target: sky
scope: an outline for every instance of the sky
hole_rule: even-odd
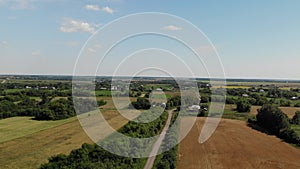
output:
[[[206,1],[198,0],[185,1],[173,0],[154,0],[150,1],[142,0],[18,0],[0,0],[0,74],[35,74],[72,75],[76,70],[76,66],[85,65],[82,69],[93,69],[82,74],[96,73],[98,75],[142,75],[142,68],[160,66],[167,70],[167,74],[182,76],[188,76],[188,71],[198,77],[213,77],[221,66],[226,78],[290,79],[300,79],[300,0],[254,0],[250,1],[242,0],[229,0],[225,1],[217,0]],[[188,40],[200,46],[193,46],[194,50],[199,50],[205,61],[205,57],[216,57],[215,48],[219,57],[219,62],[211,60],[201,64],[192,57],[193,53],[177,41],[166,37],[154,35],[146,35],[129,38],[113,49],[99,65],[96,57],[86,62],[83,58],[78,65],[78,57],[85,58],[89,57],[90,53],[104,52],[104,47],[118,39],[118,34],[140,28],[147,29],[155,29],[151,20],[140,18],[134,23],[113,28],[106,25],[122,17],[143,12],[157,12],[170,14],[184,19],[188,24],[162,18],[157,20],[159,26],[156,31],[180,37],[185,34]],[[94,36],[93,43],[83,48],[87,41],[98,31],[107,28],[111,28],[105,34]],[[194,36],[190,23],[203,32],[204,36]],[[145,75],[158,75],[153,71],[149,71]],[[96,71],[92,65],[97,62],[94,66],[99,66]],[[187,63],[180,65],[179,61],[183,61]],[[128,57],[128,62],[122,62]]]

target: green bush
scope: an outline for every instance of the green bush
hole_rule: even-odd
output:
[[[282,112],[279,108],[273,105],[268,104],[264,104],[261,109],[258,110],[258,113],[256,117],[257,119],[258,124],[273,134],[278,135],[279,135],[281,130],[289,129],[290,127],[289,119],[287,115]]]
[[[237,111],[240,112],[250,112],[251,106],[251,105],[248,101],[244,99],[239,99],[241,100],[238,100],[236,104],[237,106]]]
[[[145,109],[145,110],[150,108],[151,106],[150,102],[149,100],[145,98],[140,97],[136,99],[138,100],[137,101],[132,103],[133,107],[137,109]]]
[[[300,111],[297,111],[293,117],[292,119],[292,123],[298,125],[300,125]]]

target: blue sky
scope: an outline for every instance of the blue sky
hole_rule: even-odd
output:
[[[223,1],[219,0],[205,1],[196,0],[192,1],[167,0],[163,1],[154,0],[150,1],[142,0],[84,0],[0,0],[0,58],[0,74],[72,74],[75,61],[82,46],[91,35],[106,24],[125,15],[144,12],[162,12],[178,16],[187,20],[195,25],[205,33],[217,49],[225,70],[226,78],[255,78],[300,79],[300,31],[300,0],[254,0],[250,1],[242,0],[233,0]],[[155,43],[155,38],[146,38],[137,42],[128,42],[127,46],[137,45],[141,42],[145,42],[144,47],[151,43]],[[105,65],[114,65],[117,60],[111,59]],[[175,67],[172,71],[181,70]],[[172,47],[164,46],[172,51]],[[162,45],[165,40],[159,40]],[[143,56],[150,57],[148,53]],[[174,50],[178,47],[174,44]],[[206,76],[204,73],[198,76]],[[184,60],[184,53],[181,54]],[[115,51],[121,55],[123,53]]]

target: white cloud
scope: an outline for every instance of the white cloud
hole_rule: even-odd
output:
[[[100,9],[98,5],[86,5],[85,8],[87,10],[99,11]]]
[[[40,50],[36,50],[32,52],[32,56],[40,56],[41,54]]]
[[[3,41],[2,40],[1,45],[7,45],[9,43],[7,41]]]
[[[84,21],[71,19],[65,19],[61,25],[60,30],[62,32],[70,33],[73,32],[85,32],[94,33],[97,27],[99,27],[99,25],[89,23]]]
[[[114,10],[111,8],[107,6],[105,7],[104,8],[103,6],[102,11],[112,14],[114,13]]]
[[[93,46],[88,48],[88,51],[92,53],[96,53],[98,49],[100,49],[102,46],[99,44],[94,44]]]
[[[161,29],[166,30],[175,31],[182,30],[182,28],[177,26],[171,25],[169,25],[164,27]]]

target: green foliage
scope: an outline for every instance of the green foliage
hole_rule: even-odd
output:
[[[210,101],[210,97],[208,95],[204,95],[202,96],[201,97],[201,101],[199,102],[204,103],[208,103]]]
[[[99,107],[103,106],[104,105],[108,103],[104,100],[98,100],[97,103]]]
[[[181,105],[181,97],[179,96],[173,96],[175,97],[170,97],[172,98],[168,99],[166,106],[167,109],[170,109],[176,107],[180,107]]]
[[[295,103],[294,106],[295,107],[300,107],[300,102],[299,101]]]
[[[60,99],[48,103],[44,108],[40,109],[40,111],[36,113],[35,118],[35,119],[40,120],[57,120],[64,119],[75,116],[76,114],[74,109],[72,100]]]
[[[294,144],[298,144],[300,147],[300,138],[294,130],[289,128],[290,129],[285,129],[280,132],[279,137],[286,141],[286,142]]]
[[[83,144],[81,148],[74,150],[68,156],[60,154],[49,158],[49,162],[41,165],[40,169],[55,169],[66,168],[70,169],[85,168],[90,168],[113,169],[111,168],[121,169],[125,168],[132,169],[139,169],[144,167],[146,160],[142,158],[138,159],[134,158],[122,157],[111,153],[105,150],[101,147],[97,145]],[[165,111],[160,117],[150,122],[151,123],[142,124],[131,121],[118,131],[121,133],[133,137],[137,137],[146,138],[155,135],[159,134],[163,128],[168,115]],[[125,140],[120,140],[118,141],[119,146],[109,146],[112,148],[120,148],[120,151],[124,151],[125,149],[132,148],[132,145],[137,146],[141,146],[144,150],[152,144],[146,145],[136,145],[139,143],[134,143],[122,142]],[[148,111],[150,112],[144,112],[148,115],[144,116],[140,116],[137,118],[143,118],[138,120],[144,120],[150,117],[154,112]],[[115,136],[111,134],[107,139],[103,140],[103,143],[112,144],[116,145],[116,142],[110,143],[110,140]],[[159,108],[152,110],[157,112]]]
[[[135,169],[142,168],[144,163],[144,159],[140,159],[128,158],[117,156],[108,152],[102,148],[96,145],[85,144],[84,143],[80,149],[73,150],[68,156],[60,154],[49,158],[49,162],[41,165],[40,169],[76,169],[80,168],[89,169],[99,169],[97,168],[106,169],[110,169],[114,168],[119,169],[126,168]]]
[[[237,106],[237,111],[240,112],[250,112],[251,106],[251,104],[245,99],[239,99],[236,104]]]
[[[281,111],[278,107],[268,104],[264,105],[263,105],[261,109],[258,110],[258,113],[256,117],[257,119],[258,124],[273,134],[278,135],[279,135],[282,130],[285,130],[290,128],[290,124],[289,121],[288,116]]]
[[[176,120],[178,116],[178,112],[174,112],[171,123],[170,127],[166,134],[165,139],[164,139],[160,150],[169,150],[157,156],[154,164],[153,169],[159,169],[163,168],[170,169],[174,169],[176,168],[177,160],[177,156],[178,146],[175,146],[177,143],[179,135],[179,121],[176,121]]]
[[[264,104],[261,109],[258,110],[258,115],[257,113],[256,119],[257,124],[265,129],[272,134],[276,135],[277,136],[287,142],[290,143],[300,146],[300,138],[296,131],[292,128],[291,129],[290,120],[286,114],[284,114],[278,107],[274,106],[276,105]],[[297,112],[292,120],[293,123],[294,119],[298,119],[300,115],[300,112]],[[255,123],[255,119],[248,119],[249,124],[250,123]]]
[[[228,97],[230,96],[226,97],[226,104],[235,104],[236,100],[232,97]]]
[[[151,106],[150,101],[147,99],[142,97],[138,97],[136,102],[132,102],[133,107],[137,109],[143,109],[145,110],[150,108]]]
[[[285,107],[290,107],[292,102],[290,100],[284,99],[280,99],[279,104],[280,106]]]
[[[293,117],[292,119],[292,123],[298,125],[300,125],[300,111],[297,111]]]

